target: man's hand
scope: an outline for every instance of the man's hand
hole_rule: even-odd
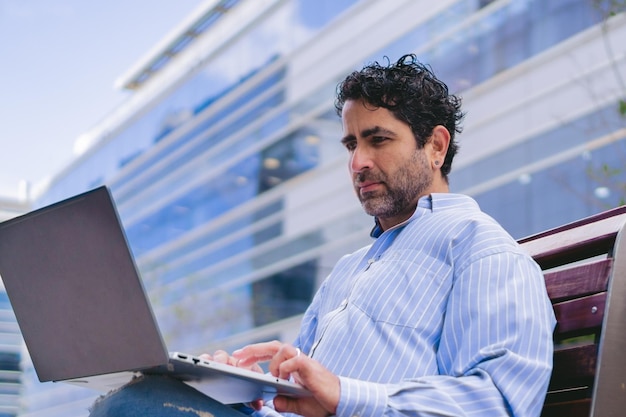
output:
[[[204,353],[200,357],[207,360],[211,360],[220,363],[227,364],[232,366],[241,367],[260,373],[264,373],[263,369],[257,364],[259,363],[254,362],[246,366],[240,366],[239,360],[229,355],[226,351],[218,350],[212,355]],[[259,399],[251,402],[249,406],[256,410],[260,410],[263,405],[263,401]]]
[[[271,374],[278,378],[287,379],[293,377],[295,381],[309,390],[314,395],[311,397],[297,398],[282,396],[277,396],[274,400],[274,408],[280,412],[292,412],[308,417],[323,417],[335,414],[340,396],[340,385],[339,378],[324,367],[318,362],[306,356],[293,346],[275,341],[274,342],[262,343],[247,346],[233,353],[233,357],[238,360],[238,366],[246,367],[261,361],[270,361],[269,368]]]
[[[199,356],[200,358],[220,363],[227,364],[233,366],[237,366],[237,360],[231,356],[225,351],[219,350],[212,355],[205,353]]]
[[[238,359],[234,357],[229,355],[226,351],[218,350],[212,355],[208,354],[204,354],[200,355],[200,358],[220,363],[226,364],[251,370],[260,373],[264,373],[263,369],[259,366],[257,362],[250,363],[245,365],[239,363]]]

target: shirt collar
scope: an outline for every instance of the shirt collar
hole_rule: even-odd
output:
[[[409,219],[395,226],[389,230],[404,226],[417,218],[429,212],[434,212],[451,208],[463,208],[467,209],[471,207],[478,207],[478,204],[470,197],[462,194],[442,193],[432,193],[422,197],[418,201],[417,208]],[[379,222],[378,218],[375,218],[375,224],[370,233],[371,238],[378,238],[384,232]]]
[[[383,232],[382,228],[377,217],[374,218],[375,224],[370,233],[370,236],[373,238],[378,238]]]
[[[431,195],[427,195],[422,197],[418,201],[417,208],[410,218],[399,224],[392,227],[390,230],[402,227],[407,224],[415,218],[420,208],[423,209],[432,210],[432,200]],[[375,223],[373,228],[370,233],[370,237],[376,238],[380,237],[384,231],[383,230],[377,217],[374,217]]]

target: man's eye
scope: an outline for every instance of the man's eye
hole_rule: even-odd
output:
[[[371,142],[374,144],[378,144],[382,143],[388,139],[386,137],[378,136],[374,136],[373,138],[372,136]]]
[[[347,150],[349,151],[353,151],[356,147],[356,143],[354,142],[346,142],[344,145]]]

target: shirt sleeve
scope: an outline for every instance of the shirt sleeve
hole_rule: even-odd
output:
[[[422,416],[539,416],[545,396],[552,366],[554,315],[546,291],[542,273],[536,264],[528,256],[515,252],[500,252],[494,248],[494,253],[484,254],[456,270],[453,288],[450,293],[437,354],[439,374],[391,384],[381,384],[340,377],[341,395],[337,413],[339,417]]]

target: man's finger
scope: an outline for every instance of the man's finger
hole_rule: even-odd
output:
[[[235,366],[237,365],[237,360],[229,355],[228,353],[222,350],[219,350],[214,353],[213,358],[214,361],[217,362]]]
[[[233,352],[233,356],[239,361],[239,366],[248,367],[258,362],[270,361],[275,354],[280,349],[281,343],[277,341],[272,342],[260,343],[247,346]]]
[[[276,396],[273,401],[274,407],[277,411],[282,412],[288,412],[303,415],[298,404],[297,400],[290,398],[282,396]]]
[[[299,359],[301,353],[299,349],[287,344],[281,346],[281,347],[272,359],[269,366],[269,370],[271,374],[279,378],[288,379],[292,370],[297,370],[299,365],[289,360],[294,359]],[[286,361],[289,361],[290,366],[285,366]]]
[[[325,417],[332,413],[324,409],[317,401],[312,398],[300,398],[300,399],[282,396],[278,396],[274,398],[274,408],[281,413],[287,412],[310,417]]]

